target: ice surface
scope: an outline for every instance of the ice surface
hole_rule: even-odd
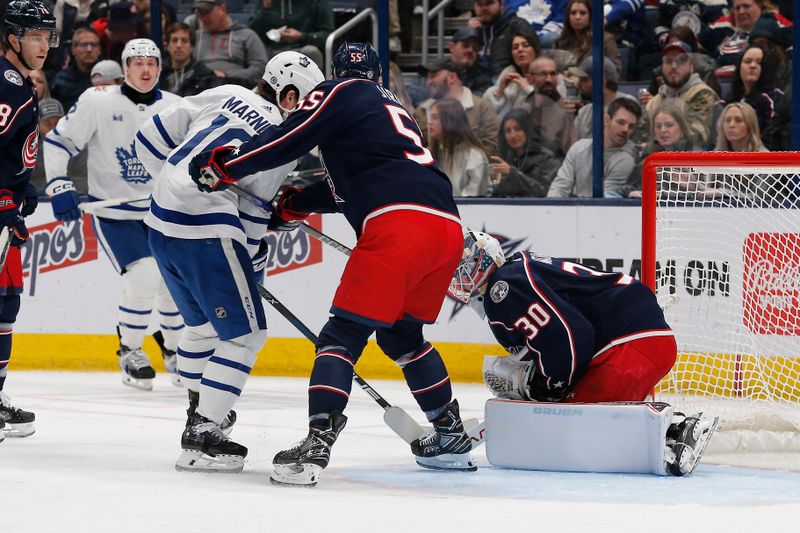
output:
[[[271,486],[267,479],[274,453],[306,435],[306,379],[252,377],[236,409],[240,416],[232,436],[251,450],[242,475],[178,473],[174,471],[187,402],[185,392],[169,384],[168,377],[159,374],[152,393],[124,387],[115,373],[14,372],[12,367],[5,390],[18,405],[37,414],[37,434],[25,439],[6,439],[0,446],[0,533],[79,532],[238,532],[373,531],[586,531],[591,533],[709,531],[740,532],[797,531],[800,512],[800,473],[702,464],[690,478],[510,471],[489,467],[482,448],[474,454],[481,467],[477,473],[445,473],[422,470],[415,464],[407,446],[382,423],[380,408],[355,386],[348,411],[349,423],[333,450],[332,462],[315,490]],[[454,385],[465,418],[480,417],[487,392],[481,385]],[[402,406],[423,422],[404,383],[377,380],[370,383],[391,402]]]

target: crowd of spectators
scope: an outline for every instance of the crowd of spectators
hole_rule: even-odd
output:
[[[654,152],[716,150],[755,151],[788,150],[791,82],[791,2],[766,0],[604,0],[460,0],[446,9],[461,25],[449,36],[444,56],[420,66],[416,82],[392,63],[391,88],[414,115],[432,152],[451,178],[456,196],[535,197],[591,197],[593,99],[592,10],[603,7],[603,28],[604,196],[631,198],[640,197],[642,160]],[[329,0],[180,0],[164,0],[160,14],[164,52],[161,88],[185,97],[225,83],[254,87],[272,54],[296,49],[324,67],[325,41],[337,25]],[[150,36],[150,0],[50,0],[62,34],[62,46],[51,54],[44,69],[31,75],[43,104],[41,131],[46,132],[73,105],[83,91],[96,84],[122,83],[121,50],[130,38]],[[412,0],[392,0],[389,4],[392,58],[412,53]],[[638,83],[639,91],[623,90]]]

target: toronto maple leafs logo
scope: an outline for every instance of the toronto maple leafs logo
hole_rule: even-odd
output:
[[[309,58],[305,56],[298,58],[298,62],[302,67],[306,68],[309,66],[310,62]]]
[[[128,151],[125,147],[119,147],[114,151],[120,166],[121,177],[127,182],[137,184],[146,184],[152,179],[141,162],[136,156],[134,145],[132,142]]]
[[[516,14],[521,18],[527,21],[533,25],[541,26],[545,24],[551,13],[551,8],[550,1],[546,0],[531,0],[526,4],[520,5]]]

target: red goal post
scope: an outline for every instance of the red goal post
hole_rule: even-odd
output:
[[[642,281],[654,290],[678,341],[679,353],[677,364],[656,390],[656,397],[674,404],[678,410],[721,416],[721,428],[739,432],[725,447],[732,449],[800,449],[800,153],[663,152],[648,156],[642,171]]]

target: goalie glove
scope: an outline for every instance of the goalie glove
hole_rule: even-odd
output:
[[[290,186],[285,189],[276,202],[275,209],[269,220],[268,229],[272,231],[294,231],[308,217],[310,213],[294,210],[293,206],[295,195],[301,191],[298,188]]]
[[[492,394],[499,398],[517,400],[532,400],[528,384],[534,369],[533,361],[520,361],[512,357],[504,356],[488,356],[484,356],[483,370],[483,379]]]
[[[188,168],[190,176],[201,192],[210,192],[228,189],[229,184],[237,182],[237,180],[229,175],[225,168],[225,157],[235,149],[231,146],[223,146],[197,154],[190,162]]]

